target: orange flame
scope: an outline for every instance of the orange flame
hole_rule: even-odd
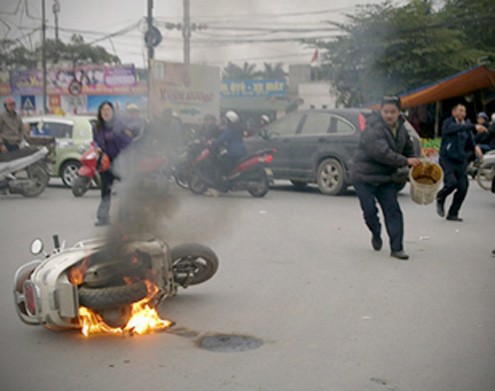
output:
[[[68,270],[68,280],[74,285],[79,285],[83,283],[85,278],[85,275],[89,265],[90,258],[86,257],[79,265],[74,266]]]
[[[100,315],[85,307],[81,306],[79,309],[79,319],[82,326],[81,332],[87,337],[91,335],[104,333],[118,335],[130,335],[137,334],[141,335],[151,333],[155,331],[162,330],[171,326],[172,322],[168,320],[164,320],[160,318],[157,311],[149,305],[154,296],[159,290],[156,286],[148,281],[146,281],[148,288],[148,292],[152,292],[147,297],[137,302],[132,304],[131,316],[126,325],[122,328],[116,327],[111,327],[106,324]]]

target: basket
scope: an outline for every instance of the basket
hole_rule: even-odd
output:
[[[426,205],[432,203],[435,199],[437,193],[443,178],[443,171],[439,164],[428,161],[424,161],[419,165],[412,168],[409,175],[410,183],[410,196],[413,201],[421,205]]]

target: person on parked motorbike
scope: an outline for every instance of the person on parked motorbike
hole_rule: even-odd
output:
[[[487,127],[489,131],[485,132],[477,133],[475,136],[475,142],[480,148],[483,154],[491,150],[495,150],[495,119],[488,123],[488,117],[485,112],[478,113],[478,119],[482,114],[487,120],[483,122],[483,126]],[[495,114],[491,116],[493,118]]]
[[[134,138],[139,136],[142,132],[145,126],[145,121],[141,118],[140,111],[139,107],[134,103],[128,103],[126,106],[125,133],[130,137]]]
[[[242,124],[239,116],[235,111],[229,110],[224,114],[226,125],[226,127],[220,136],[214,139],[209,143],[215,155],[219,153],[222,147],[226,148],[226,153],[221,154],[218,160],[220,175],[226,176],[234,166],[237,160],[248,154],[243,139],[243,133]]]
[[[114,107],[112,103],[108,101],[104,101],[99,105],[97,116],[97,121],[93,128],[93,139],[97,146],[97,150],[106,154],[112,163],[119,155],[130,143],[132,139],[125,132],[125,126],[121,119],[116,117]],[[111,168],[101,173],[101,200],[97,212],[97,217],[96,226],[108,225],[110,222],[109,214],[111,201],[111,188],[114,181],[117,177]]]
[[[198,139],[205,141],[211,140],[216,138],[220,136],[222,132],[220,128],[217,123],[217,120],[215,116],[211,114],[206,114],[203,119],[202,125],[197,134]]]
[[[0,116],[0,153],[4,153],[16,150],[18,150],[23,139],[23,123],[21,117],[16,111],[16,101],[11,97],[4,98],[4,105],[5,111]]]

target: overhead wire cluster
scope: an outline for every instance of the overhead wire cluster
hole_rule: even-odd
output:
[[[192,15],[190,27],[192,31],[191,44],[194,59],[195,50],[206,52],[210,49],[224,49],[224,53],[235,53],[229,49],[251,44],[255,49],[248,51],[249,55],[242,54],[242,58],[236,58],[234,54],[229,58],[219,58],[214,56],[210,59],[203,55],[203,63],[210,64],[244,61],[250,62],[264,60],[268,62],[272,60],[297,62],[308,62],[308,46],[305,53],[300,47],[309,41],[331,39],[340,33],[339,29],[327,23],[332,17],[353,10],[355,6],[349,6],[312,11],[273,14],[267,13],[242,14],[225,16],[221,15]],[[99,45],[120,57],[123,62],[131,56],[141,56],[145,65],[146,48],[143,38],[146,27],[146,19],[144,16],[134,21],[129,21],[126,25],[111,32],[81,30],[62,26],[58,28],[61,41],[68,42],[73,34],[80,34],[88,44]],[[0,9],[0,28],[3,23],[8,33],[4,36],[32,50],[37,42],[33,42],[36,33],[40,30],[41,14],[40,9],[30,9],[28,0],[17,0],[14,9]],[[164,57],[168,60],[180,61],[182,50],[182,22],[179,17],[172,18],[155,15],[153,24],[160,29],[164,38],[162,44],[156,48],[156,58]],[[48,38],[52,37],[55,26],[47,24]],[[291,49],[287,52],[287,46],[292,43]]]

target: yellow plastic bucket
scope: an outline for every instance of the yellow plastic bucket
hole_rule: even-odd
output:
[[[428,161],[426,161],[411,169],[409,174],[410,184],[410,195],[412,200],[418,204],[425,205],[432,203],[435,199],[435,198],[443,179],[443,171],[440,165],[436,163]]]

